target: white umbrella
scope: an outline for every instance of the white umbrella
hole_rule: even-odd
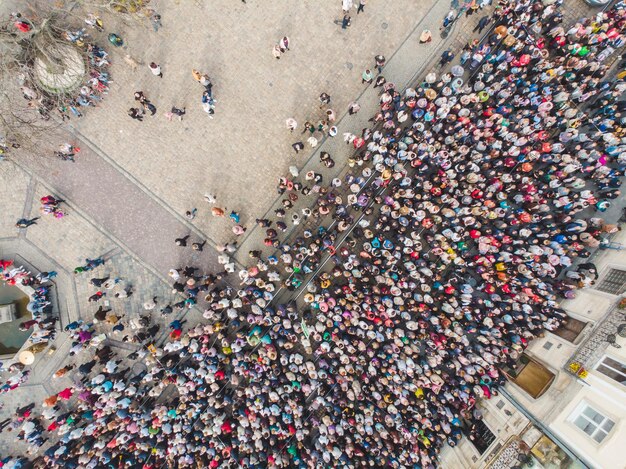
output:
[[[453,76],[458,77],[462,76],[464,73],[464,68],[460,65],[455,65],[451,67],[450,72],[451,72]]]
[[[18,357],[19,362],[25,365],[31,365],[35,360],[35,356],[31,351],[25,350],[21,352],[20,353]]]
[[[463,79],[458,77],[453,80],[451,85],[453,89],[457,90],[459,88],[463,85]]]

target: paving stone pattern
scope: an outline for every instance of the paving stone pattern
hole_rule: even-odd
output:
[[[27,194],[27,190],[30,180],[30,176],[20,168],[14,165],[4,163],[0,165],[0,196],[2,214],[0,217],[0,238],[17,236],[18,230],[15,226],[16,221],[21,218]]]
[[[578,362],[586,369],[592,369],[597,362],[611,346],[607,341],[607,337],[612,334],[616,336],[618,326],[626,322],[626,315],[624,310],[618,308],[616,303],[602,320],[596,325],[594,330],[590,336],[577,348],[575,353],[568,361],[566,365],[573,362]]]

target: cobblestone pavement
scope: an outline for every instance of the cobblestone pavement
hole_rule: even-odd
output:
[[[164,278],[170,268],[183,266],[189,263],[217,268],[215,252],[208,247],[202,252],[193,251],[190,247],[177,249],[173,240],[192,233],[189,243],[204,239],[191,225],[174,216],[165,208],[104,159],[87,148],[81,151],[75,164],[54,159],[26,160],[25,166],[48,184],[52,193],[69,201],[92,219],[93,223],[103,228],[120,245],[132,252]]]
[[[77,130],[176,212],[183,213],[192,205],[201,206],[204,191],[216,192],[219,203],[242,212],[246,223],[265,211],[272,199],[277,175],[284,173],[289,165],[304,160],[304,154],[294,161],[291,144],[295,141],[285,127],[285,118],[295,117],[300,124],[319,113],[317,96],[324,90],[333,97],[332,106],[340,116],[362,89],[360,75],[365,68],[373,66],[373,58],[378,52],[390,57],[425,16],[438,22],[447,10],[447,2],[398,0],[391,2],[370,2],[362,14],[353,13],[353,25],[344,31],[333,21],[341,17],[341,2],[291,2],[287,12],[282,2],[237,2],[222,0],[211,2],[162,2],[158,5],[164,27],[157,33],[141,27],[122,31],[129,48],[112,51],[111,72],[115,82],[102,107],[105,112],[94,112],[77,122]],[[191,72],[194,68],[210,74],[214,82],[213,92],[217,102],[215,118],[210,120],[199,104],[203,88],[193,80]],[[143,90],[158,108],[157,116],[142,123],[131,120],[125,113],[133,104],[133,91]],[[222,242],[231,235],[228,221],[209,218],[205,209],[194,222],[209,238]],[[272,57],[271,49],[284,34],[290,37],[292,49],[279,60]],[[174,105],[188,108],[183,122],[169,122],[161,115]],[[146,65],[152,61],[160,63],[164,75],[162,79],[153,76]],[[121,58],[126,53],[145,64],[134,71]],[[413,70],[415,63],[405,63],[406,70]]]

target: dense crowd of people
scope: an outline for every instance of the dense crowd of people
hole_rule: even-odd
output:
[[[148,333],[134,341],[145,346],[132,354],[146,365],[139,373],[112,357],[107,346],[77,371],[84,378],[49,401],[43,415],[22,419],[19,434],[36,449],[45,443],[44,431],[58,438],[35,462],[38,467],[285,467],[436,467],[442,447],[456,445],[481,416],[476,401],[496,395],[505,381],[501,367],[513,367],[529,342],[544,331],[557,329],[568,318],[557,303],[596,281],[593,263],[574,264],[588,257],[605,235],[619,229],[600,217],[618,193],[626,165],[621,95],[626,85],[606,78],[609,56],[625,42],[626,8],[622,2],[565,30],[557,2],[501,0],[496,8],[493,31],[484,42],[467,44],[470,76],[447,73],[431,76],[417,87],[399,91],[392,82],[381,81],[380,110],[360,136],[346,137],[356,150],[348,164],[357,171],[324,184],[322,175],[312,172],[280,180],[279,192],[287,195],[274,220],[256,220],[266,231],[265,246],[274,252],[249,251],[253,264],[239,271],[230,257],[237,243],[219,246],[224,272],[204,273],[192,265],[170,270],[175,290],[185,298],[160,310],[165,315],[195,305],[203,306],[206,322],[184,330],[184,321],[171,321],[169,340],[163,347],[148,346],[153,338]],[[300,235],[288,243],[280,240],[279,231],[310,218]],[[287,217],[298,197],[315,197],[315,204]],[[239,289],[221,282],[231,272],[238,273]],[[76,397],[71,411],[64,411],[56,400]],[[89,259],[79,272],[100,265]],[[12,458],[4,466],[20,467],[20,459]],[[77,323],[77,339],[87,326]]]

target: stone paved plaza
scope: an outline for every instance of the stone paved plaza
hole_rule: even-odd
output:
[[[274,203],[276,182],[289,166],[320,167],[311,152],[301,152],[296,158],[290,145],[300,138],[286,131],[285,120],[292,116],[302,125],[306,119],[316,123],[321,116],[317,96],[324,91],[329,93],[338,116],[340,135],[328,145],[334,154],[344,149],[341,132],[359,131],[376,106],[376,92],[361,84],[360,76],[364,69],[373,66],[373,57],[380,52],[389,59],[388,72],[407,83],[441,46],[438,41],[417,47],[417,39],[423,27],[435,30],[450,6],[445,3],[397,1],[390,6],[373,2],[346,32],[332,22],[342,11],[319,9],[315,2],[301,2],[285,16],[279,3],[253,4],[212,3],[210,13],[204,2],[172,2],[162,5],[163,29],[156,33],[143,23],[110,27],[124,30],[125,48],[111,50],[113,85],[100,111],[71,122],[72,137],[83,149],[76,165],[68,169],[62,162],[29,162],[30,169],[48,177],[67,199],[73,200],[130,248],[162,272],[172,265],[168,235],[172,240],[188,230],[208,240],[209,244],[222,243],[231,238],[229,222],[211,218],[202,197],[207,191],[218,195],[218,205],[242,213],[242,222],[252,230],[255,218],[262,216]],[[210,121],[200,107],[201,88],[191,76],[192,68],[210,74],[217,103],[216,118]],[[140,123],[129,119],[125,111],[133,105],[133,92],[141,89],[159,108],[156,117]],[[291,51],[278,61],[271,56],[271,45],[285,33],[291,38]],[[173,106],[188,108],[183,122],[170,122],[162,115]],[[205,29],[204,15],[216,18],[215,23],[227,25],[228,35]],[[167,27],[168,18],[186,18],[185,34],[177,34]],[[343,119],[349,102],[358,99],[363,103],[360,115]],[[164,78],[153,77],[146,64],[152,61],[160,63]],[[195,206],[201,211],[192,224],[181,216]],[[123,59],[127,54],[143,64],[135,70]],[[238,42],[229,41],[230,36],[240,38]],[[255,29],[254,39],[246,31]]]
[[[208,271],[218,270],[216,246],[234,240],[229,218],[213,218],[203,193],[216,194],[218,207],[239,212],[247,232],[240,239],[235,258],[239,265],[247,264],[249,250],[263,249],[263,231],[254,222],[281,205],[276,190],[278,179],[296,165],[302,174],[311,169],[321,173],[328,180],[349,170],[345,165],[354,148],[344,143],[343,132],[359,134],[379,107],[379,90],[360,82],[363,70],[374,67],[374,56],[381,53],[388,59],[382,74],[401,90],[420,82],[428,71],[435,70],[442,52],[448,48],[458,54],[467,41],[479,35],[473,31],[478,19],[490,9],[459,19],[445,40],[437,32],[451,4],[446,0],[369,0],[363,13],[352,12],[352,25],[345,30],[336,22],[342,18],[341,1],[199,0],[151,1],[162,17],[162,28],[155,32],[147,19],[102,13],[106,34],[89,29],[89,33],[110,52],[112,85],[100,106],[56,128],[38,150],[17,150],[14,157],[0,163],[0,259],[11,258],[38,271],[55,271],[55,311],[62,327],[79,318],[89,322],[100,304],[86,301],[97,290],[89,284],[90,273],[75,275],[72,270],[86,259],[104,256],[106,262],[92,274],[101,277],[118,277],[136,293],[127,299],[106,298],[111,309],[129,319],[145,312],[142,305],[156,295],[159,306],[181,300],[171,290],[168,269],[197,264]],[[37,403],[70,385],[71,378],[51,379],[52,374],[67,360],[71,340],[62,332],[51,345],[55,351],[38,355],[28,382],[1,397],[0,420],[12,415],[17,407],[31,401]],[[323,115],[317,98],[322,91],[331,95],[339,132],[335,138],[326,137],[312,150],[300,134],[304,121],[317,122]],[[127,115],[135,91],[142,91],[158,108],[156,115],[138,123]],[[210,75],[217,109],[211,120],[201,107],[202,87],[193,79],[192,68]],[[66,200],[68,215],[60,220],[39,214],[39,198],[50,193]],[[66,141],[81,148],[74,164],[51,157],[53,150]],[[0,435],[1,453],[24,454],[26,446],[4,431]],[[208,241],[202,253],[176,247],[173,239],[189,234],[192,240]],[[104,325],[97,326],[124,357],[136,349],[124,343]],[[284,34],[290,38],[290,50],[277,61],[272,55],[272,47]],[[565,0],[572,4],[567,13],[572,20],[589,12],[583,0]],[[124,38],[125,46],[116,49],[106,42],[107,32],[115,32]],[[36,225],[19,230],[14,226],[17,219],[41,216]],[[187,109],[183,121],[163,116],[173,106]],[[319,153],[328,151],[338,164],[329,169],[320,164]],[[169,320],[155,313],[153,320],[162,326],[155,343],[163,339]],[[191,325],[202,319],[200,308],[194,308],[185,315]],[[424,28],[433,31],[432,43],[419,44],[419,37]],[[154,61],[162,66],[163,79],[153,75],[147,65]],[[300,126],[293,134],[287,130],[284,121],[293,116]],[[362,105],[359,113],[352,116],[346,111],[353,100]],[[291,144],[303,139],[306,149],[296,155]],[[8,0],[0,9],[0,15],[18,8]],[[197,207],[198,215],[190,222],[183,213]],[[239,279],[228,277],[225,282],[236,285]]]

